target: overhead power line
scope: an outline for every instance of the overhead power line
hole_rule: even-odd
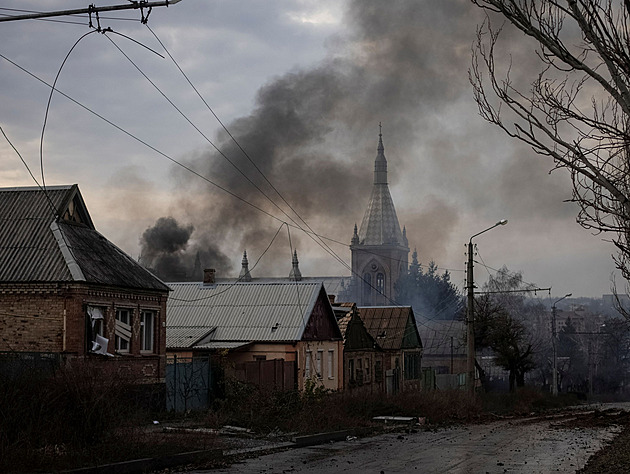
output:
[[[21,15],[1,17],[0,22],[47,18],[61,16],[68,16],[72,15],[97,13],[105,11],[112,11],[138,9],[150,9],[153,7],[167,6],[178,3],[182,0],[169,0],[150,2],[141,0],[139,1],[133,1],[127,4],[98,7],[91,5],[87,8],[66,10],[47,12],[40,12]]]

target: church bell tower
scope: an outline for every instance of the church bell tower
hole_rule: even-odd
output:
[[[407,272],[409,248],[405,229],[401,230],[387,182],[387,161],[385,157],[382,135],[379,123],[379,139],[374,167],[374,181],[370,199],[360,227],[357,232],[356,223],[350,247],[352,256],[352,299],[360,306],[395,305],[395,285],[401,275]]]

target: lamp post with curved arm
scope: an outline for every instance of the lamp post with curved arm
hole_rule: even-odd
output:
[[[556,318],[556,304],[568,297],[572,296],[572,292],[564,296],[553,303],[552,308],[552,346],[553,350],[552,363],[552,395],[557,397],[558,393],[557,366],[557,341]]]
[[[467,276],[467,365],[467,375],[466,380],[469,393],[474,396],[475,388],[475,353],[474,330],[474,289],[473,264],[473,248],[472,239],[498,226],[507,224],[507,219],[502,219],[492,226],[482,231],[477,233],[470,237],[468,245]]]

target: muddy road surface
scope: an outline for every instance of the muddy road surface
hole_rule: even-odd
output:
[[[408,429],[366,438],[349,438],[343,441],[303,448],[291,449],[248,459],[236,459],[230,467],[208,470],[197,470],[192,472],[235,473],[360,473],[364,474],[377,473],[531,473],[574,472],[584,467],[589,458],[619,433],[628,415],[615,409],[609,409],[603,412],[579,411],[559,415],[499,420],[482,424],[436,429]]]

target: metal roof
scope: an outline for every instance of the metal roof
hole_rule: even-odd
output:
[[[47,187],[45,192],[37,187],[13,188],[0,188],[0,282],[57,282],[80,281],[129,288],[169,291],[167,286],[100,234],[95,229],[77,185]]]
[[[315,283],[319,282],[323,283],[327,294],[335,296],[344,291],[349,287],[351,280],[351,276],[316,276],[312,277],[304,276],[298,281],[309,283]],[[295,282],[287,277],[263,277],[257,278],[252,276],[251,283],[284,283]],[[238,278],[217,278],[215,282],[229,284],[238,282]]]
[[[213,327],[205,326],[200,326],[198,327],[194,326],[192,327],[169,327],[167,333],[167,347],[172,348],[190,348],[203,339],[217,328]]]
[[[195,345],[195,349],[217,350],[226,349],[232,350],[244,347],[250,344],[249,342],[236,342],[214,341],[207,342],[209,343]]]
[[[19,282],[34,281],[43,282],[71,280],[71,274],[49,225],[55,220],[55,213],[62,205],[71,191],[71,186],[47,188],[50,202],[39,188],[0,188],[0,281]]]
[[[170,283],[172,291],[167,302],[167,345],[170,329],[176,327],[216,327],[215,331],[204,342],[222,341],[244,343],[253,341],[278,342],[297,341],[301,339],[317,299],[323,288],[322,282],[271,282],[265,283],[249,282],[227,284],[205,285],[201,283]]]
[[[465,338],[466,327],[464,322],[455,320],[450,321],[446,320],[430,320],[418,319],[418,329],[422,339],[424,352],[425,356],[443,356],[451,354],[451,341],[454,355],[466,354],[467,349]]]
[[[418,341],[421,341],[416,324],[412,308],[409,306],[377,306],[373,307],[357,307],[359,315],[369,333],[376,341],[380,347],[386,350],[398,350],[402,349],[407,338],[417,336]],[[416,334],[408,334],[408,331],[415,331]]]

